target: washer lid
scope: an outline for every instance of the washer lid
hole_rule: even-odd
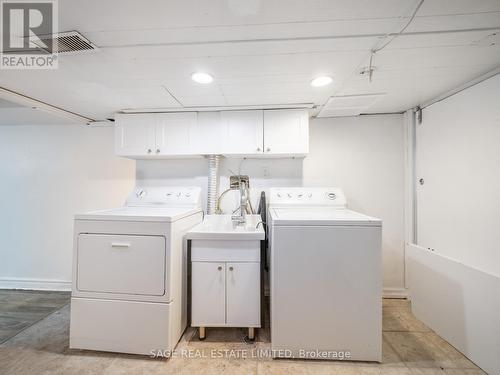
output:
[[[328,207],[295,207],[293,208],[271,208],[270,211],[273,225],[287,225],[296,226],[319,225],[336,225],[343,226],[347,225],[364,226],[382,226],[381,220],[353,211],[345,209],[339,209]]]
[[[201,211],[199,208],[185,207],[157,207],[126,206],[118,208],[110,209],[106,210],[94,211],[82,214],[75,215],[75,219],[80,220],[126,221],[168,222],[172,222],[182,218]]]

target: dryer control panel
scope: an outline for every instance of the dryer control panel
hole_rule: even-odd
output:
[[[271,188],[270,191],[269,204],[274,207],[279,206],[325,206],[342,208],[346,208],[346,199],[342,189],[333,187],[329,188],[297,187],[283,187],[279,188]]]
[[[125,206],[165,206],[169,207],[176,206],[186,206],[201,207],[201,187],[178,187],[174,186],[166,187],[142,187],[138,186],[129,194]]]

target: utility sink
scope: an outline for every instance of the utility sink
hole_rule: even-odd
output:
[[[198,224],[187,232],[186,238],[191,240],[195,239],[216,240],[265,240],[265,233],[260,215],[246,215],[246,223],[237,226],[231,219],[231,215],[206,215],[202,223]]]
[[[262,250],[261,243],[265,235],[260,215],[246,215],[246,222],[242,225],[234,225],[230,215],[207,215],[202,222],[187,232],[186,237],[191,243],[190,249],[191,283],[191,326],[198,328],[200,339],[204,339],[206,335],[206,327],[243,327],[248,328],[248,337],[252,340],[255,336],[255,329],[261,327],[261,300],[263,292],[261,281],[261,257]]]

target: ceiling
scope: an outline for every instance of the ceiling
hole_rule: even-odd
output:
[[[316,114],[331,96],[386,93],[367,109],[366,113],[400,112],[420,104],[500,66],[500,0],[425,0],[409,27],[373,58],[374,74],[371,82],[359,72],[369,64],[371,49],[387,40],[384,35],[400,31],[418,4],[418,0],[185,0],[181,1],[163,0],[135,1],[131,0],[59,0],[59,31],[77,30],[100,48],[94,53],[60,56],[58,70],[4,71],[0,72],[0,86],[96,120],[113,117],[114,112],[126,109],[171,108],[214,106],[236,106],[314,103]],[[190,76],[195,70],[213,74],[215,81],[209,85],[200,85],[191,81]],[[319,88],[310,87],[311,79],[320,75],[332,75],[334,84]]]
[[[68,118],[53,112],[48,112],[39,108],[29,106],[5,100],[0,97],[0,126],[5,125],[56,125],[61,124],[76,123],[73,119],[71,122]]]
[[[0,109],[6,109],[22,107],[20,104],[15,103],[5,100],[4,100],[0,98]]]

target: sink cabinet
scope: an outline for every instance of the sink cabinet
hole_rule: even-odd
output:
[[[260,241],[256,240],[191,240],[191,263],[192,297],[191,326],[200,328],[200,338],[204,338],[205,332],[205,327],[242,327],[249,328],[249,338],[253,339],[254,329],[261,326],[260,307],[261,290],[260,265]]]
[[[194,261],[192,264],[192,325],[197,326],[225,326],[225,315],[226,273],[226,267],[224,262],[202,262]]]
[[[226,264],[226,325],[240,327],[260,327],[260,263],[254,262],[232,262]]]

